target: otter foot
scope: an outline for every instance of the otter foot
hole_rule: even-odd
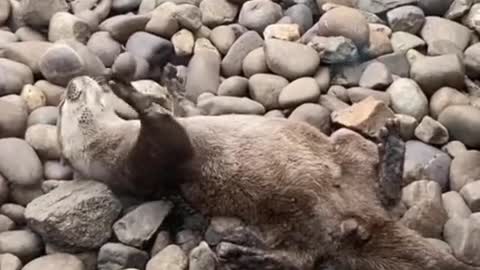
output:
[[[380,130],[378,137],[379,158],[380,162],[379,167],[379,192],[382,203],[387,209],[393,207],[400,201],[403,178],[403,170],[405,151],[405,144],[400,136],[400,120],[393,118],[387,120],[385,127]]]
[[[225,236],[220,240],[223,242],[228,242],[239,245],[248,247],[259,248],[265,248],[266,246],[264,242],[256,231],[249,227],[240,226],[242,227],[237,227],[227,232]]]
[[[116,95],[123,100],[133,108],[140,114],[145,114],[152,105],[153,103],[153,98],[150,96],[141,93],[136,90],[130,83],[122,82],[118,82],[110,81],[109,84],[111,88],[115,95]]]

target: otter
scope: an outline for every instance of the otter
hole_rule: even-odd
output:
[[[231,231],[215,248],[220,264],[226,269],[252,270],[257,269],[294,270],[331,269],[342,270],[467,270],[480,269],[460,262],[451,255],[437,249],[415,232],[404,227],[392,217],[391,211],[399,201],[402,185],[402,171],[405,147],[398,134],[398,120],[390,119],[378,135],[378,144],[351,130],[339,129],[329,137],[308,124],[285,119],[240,115],[177,117],[161,107],[148,96],[139,92],[128,82],[112,80],[105,83],[82,75],[70,81],[64,100],[59,106],[60,114],[58,134],[63,156],[76,170],[86,177],[104,182],[115,191],[150,197],[168,190],[177,190],[195,209],[208,216],[234,216],[242,219],[246,225]],[[139,120],[125,120],[117,116],[109,104],[108,95],[114,93],[136,110]]]

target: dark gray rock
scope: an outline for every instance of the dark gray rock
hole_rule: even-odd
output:
[[[25,101],[20,96],[16,95],[9,95],[0,98],[0,138],[11,137],[23,137],[24,133],[26,129],[28,113],[28,108]]]
[[[222,239],[225,236],[234,229],[243,225],[243,223],[240,219],[232,217],[218,217],[212,217],[212,218],[204,236],[205,240],[209,245],[213,246],[218,244]]]
[[[257,32],[253,31],[248,31],[240,36],[232,45],[225,56],[222,61],[221,68],[223,74],[227,77],[236,75],[240,75],[242,71],[242,65],[243,61],[248,54],[255,49],[261,47],[264,43],[262,38]]]
[[[177,232],[176,236],[175,237],[175,244],[179,246],[185,254],[189,254],[191,250],[197,246],[201,241],[201,235],[196,231],[194,231],[190,229],[184,229],[182,230]]]
[[[266,0],[251,0],[244,3],[240,11],[239,18],[239,23],[249,29],[262,33],[267,26],[276,22],[282,17],[282,9],[280,5],[272,1]]]
[[[469,44],[472,34],[471,30],[464,26],[456,22],[448,20],[443,18],[432,16],[428,16],[422,29],[420,35],[426,42],[429,47],[434,45],[437,41],[448,41],[456,45],[457,48],[463,51]]]
[[[50,21],[54,14],[58,12],[66,12],[70,9],[68,3],[64,0],[52,0],[42,1],[30,0],[26,0],[21,2],[21,8],[24,20],[30,25],[35,28],[40,28],[46,26],[48,26]]]
[[[32,111],[28,117],[27,126],[31,126],[37,124],[43,124],[56,125],[58,117],[58,108],[54,106],[47,106],[43,107],[40,107]]]
[[[173,45],[169,40],[162,38],[146,32],[137,32],[128,39],[126,46],[126,50],[131,53],[135,56],[143,58],[149,62],[149,63],[161,66],[167,62],[174,53]]]
[[[434,118],[438,118],[442,111],[448,107],[454,105],[469,105],[469,99],[467,95],[453,88],[449,87],[443,87],[438,90],[431,96],[429,105],[430,109],[430,113]]]
[[[320,56],[320,58],[323,63],[332,64],[344,63],[357,61],[359,54],[357,48],[353,42],[349,39],[341,36],[335,37],[328,37],[316,36],[311,39],[307,45],[311,47],[317,51]]]
[[[448,142],[449,138],[448,130],[442,125],[427,115],[424,117],[415,130],[415,136],[422,141],[426,143],[436,145],[440,145],[444,144]]]
[[[309,102],[314,102],[318,101],[321,93],[318,85],[316,81],[311,77],[303,77],[293,81],[283,88],[278,96],[278,100],[280,107],[285,108],[289,108],[293,107]]]
[[[393,81],[392,75],[388,69],[386,65],[380,62],[374,62],[369,64],[363,73],[358,84],[362,87],[374,89],[383,90],[387,88]]]
[[[21,270],[35,270],[39,269],[60,270],[85,270],[84,264],[80,259],[75,256],[68,254],[62,253],[59,253],[40,257],[33,260],[24,266]]]
[[[8,59],[4,59],[0,58],[0,73],[2,74],[2,78],[0,78],[0,97],[9,94],[19,94],[25,84],[29,84],[33,83],[33,75],[31,69],[25,65]]]
[[[278,99],[280,93],[284,87],[288,85],[288,81],[284,78],[280,76],[271,74],[256,74],[249,78],[249,82],[248,82],[250,97],[254,100],[262,104],[268,110],[272,109],[279,108],[280,105]]]
[[[297,107],[290,115],[287,119],[298,121],[302,121],[307,123],[315,127],[321,131],[326,134],[330,134],[331,129],[330,116],[330,110],[327,109],[320,105],[312,103],[306,103]]]
[[[232,76],[222,81],[218,89],[218,95],[221,96],[225,96],[244,97],[248,95],[248,79],[245,78],[240,76]],[[263,51],[262,49],[259,50]]]
[[[180,247],[176,245],[169,245],[160,252],[155,255],[154,257],[149,260],[146,266],[146,270],[186,270],[188,265],[188,257]]]
[[[98,255],[98,259],[97,264],[99,270],[122,270],[128,268],[132,268],[145,269],[145,266],[148,260],[148,254],[144,251],[128,246],[124,245],[120,243],[107,243],[100,248]]]
[[[454,105],[448,107],[441,112],[437,120],[448,129],[451,138],[458,140],[465,144],[466,146],[475,148],[480,146],[480,137],[476,136],[480,131],[480,110],[472,106],[464,105]]]
[[[122,43],[126,42],[133,33],[144,30],[150,17],[146,15],[130,15],[119,15],[111,17],[101,23],[99,27],[100,30],[109,32],[112,37],[119,42]]]
[[[187,98],[196,103],[198,97],[203,93],[217,93],[220,82],[220,76],[221,60],[218,54],[208,51],[200,51],[202,52],[195,53],[189,63],[188,67],[187,80],[185,85]]]
[[[425,16],[422,10],[419,7],[411,5],[413,6],[402,6],[394,9],[387,12],[387,18],[389,25],[393,32],[402,31],[407,32],[413,34],[417,34],[420,30],[425,22]]]
[[[477,166],[480,161],[480,152],[475,150],[469,150],[461,153],[454,158],[450,167],[450,188],[455,191],[459,191],[466,185],[480,179],[480,168]]]
[[[28,230],[14,230],[0,233],[0,253],[4,254],[9,253],[17,257],[25,263],[41,255],[43,250],[42,239],[34,233]]]
[[[122,52],[121,44],[115,40],[111,37],[110,33],[104,31],[100,31],[93,34],[88,41],[87,45],[88,49],[92,51],[103,63],[107,67],[111,67],[118,56]]]
[[[32,185],[39,184],[43,176],[43,171],[41,162],[34,150],[26,141],[15,138],[7,138],[3,139],[0,139],[0,174],[4,176],[10,183],[21,185]],[[21,164],[21,166],[17,165]]]

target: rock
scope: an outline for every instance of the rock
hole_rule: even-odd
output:
[[[357,4],[358,8],[362,10],[367,11],[373,13],[383,13],[396,7],[411,4],[416,4],[418,0],[386,0],[382,1],[368,0],[359,0]]]
[[[31,112],[36,109],[41,107],[46,106],[46,97],[42,91],[38,88],[32,85],[28,84],[24,86],[22,91],[20,95],[25,101],[29,112]]]
[[[471,78],[476,78],[476,79],[480,78],[480,67],[479,69],[480,61],[480,44],[474,44],[466,49],[464,53],[464,61],[467,75]]]
[[[326,134],[330,134],[331,130],[330,117],[330,110],[325,108],[320,105],[312,103],[306,103],[299,106],[294,110],[293,110],[288,119],[296,121],[300,121],[305,122],[315,127],[321,131]]]
[[[283,88],[280,93],[278,97],[278,102],[281,108],[286,108],[295,107],[304,103],[317,101],[321,93],[318,85],[314,79],[310,77],[303,77],[293,81]]]
[[[207,26],[214,27],[220,25],[234,22],[238,12],[238,6],[228,1],[224,0],[205,0],[201,1],[199,7],[202,13],[202,23]]]
[[[6,22],[10,15],[10,4],[9,0],[1,0],[0,3],[0,25],[2,25]]]
[[[44,173],[45,179],[56,180],[69,180],[73,178],[73,172],[71,167],[70,166],[66,164],[64,164],[60,163],[62,162],[49,160],[44,163]]]
[[[206,242],[201,242],[198,246],[191,251],[189,255],[189,270],[215,270],[216,262],[216,257],[212,250],[211,250]]]
[[[480,138],[474,134],[480,134],[480,110],[472,106],[464,105],[452,105],[443,110],[438,117],[438,121],[442,124],[448,129],[449,133],[452,138],[460,141],[466,145],[466,146],[475,148],[480,146]]]
[[[359,55],[357,48],[353,42],[349,39],[341,36],[337,37],[328,37],[314,36],[307,45],[311,47],[317,51],[320,56],[322,62],[329,64],[336,64],[356,61],[358,59]]]
[[[120,54],[122,50],[121,44],[114,40],[108,32],[104,31],[100,31],[95,33],[89,38],[87,45],[88,49],[98,57],[103,63],[107,67],[111,67],[116,59]]]
[[[152,258],[148,262],[146,266],[146,270],[186,270],[188,263],[188,259],[184,252],[180,248],[179,246],[175,245],[169,245],[156,255]]]
[[[410,72],[412,79],[416,81],[427,95],[431,96],[435,91],[444,86],[449,86],[454,88],[461,89],[464,87],[464,79],[465,73],[462,62],[455,54],[446,55],[431,57],[427,57],[421,58],[413,62]]]
[[[328,95],[321,95],[319,100],[319,104],[324,107],[331,111],[337,111],[345,109],[349,107],[349,105],[338,98],[334,96]]]
[[[388,69],[391,73],[400,77],[409,77],[410,67],[410,65],[406,58],[405,54],[400,52],[401,53],[393,53],[384,55],[377,58],[376,60],[386,65]]]
[[[2,267],[2,269],[9,270],[21,270],[23,265],[19,258],[14,255],[6,253],[7,254],[4,254],[0,255],[0,267]]]
[[[4,177],[0,175],[0,202],[2,205],[7,201],[9,194],[9,185],[8,181]],[[1,214],[1,210],[0,212]]]
[[[15,228],[15,222],[11,220],[11,219],[4,215],[0,215],[0,233],[7,231],[9,231]]]
[[[451,248],[448,243],[445,242],[441,240],[433,238],[426,238],[427,241],[435,248],[440,251],[448,254],[452,254],[452,252]]]
[[[259,34],[253,31],[248,31],[240,36],[232,45],[228,52],[225,56],[222,61],[221,67],[223,75],[227,77],[236,75],[240,75],[242,71],[242,63],[246,56],[252,51],[257,48],[261,47],[263,44],[263,40]],[[266,1],[268,0],[261,0]]]
[[[33,86],[37,87],[42,90],[42,91],[46,97],[46,101],[47,101],[46,105],[49,106],[58,106],[65,92],[65,88],[61,87],[62,86],[55,85],[47,81],[43,80],[38,80]]]
[[[422,29],[421,30],[420,35],[425,41],[429,47],[440,41],[448,41],[454,44],[459,49],[463,51],[469,44],[471,38],[472,32],[466,27],[456,22],[445,19],[440,17],[428,16]]]
[[[60,270],[86,270],[81,260],[75,256],[68,254],[60,253],[56,253],[58,254],[54,254],[40,257],[30,262],[21,269],[24,270],[35,270],[39,269]]]
[[[19,94],[23,86],[24,85],[33,83],[33,75],[31,69],[27,66],[23,64],[7,59],[0,59],[0,73],[2,74],[2,78],[0,80],[0,96],[11,94]]]
[[[202,239],[201,240],[201,235],[196,231],[194,231],[190,229],[185,229],[178,232],[177,233],[175,237],[175,244],[179,246],[185,254],[189,254],[192,249],[199,245]]]
[[[269,70],[267,65],[266,62],[264,49],[260,47],[253,50],[249,53],[246,56],[243,60],[242,69],[243,69],[243,73],[246,77],[250,77],[256,74],[263,73],[268,73]]]
[[[0,28],[0,44],[2,47],[10,43],[14,43],[18,41],[18,40],[17,36],[13,33],[9,31],[1,30]]]
[[[2,254],[9,253],[17,257],[25,263],[41,255],[43,247],[41,239],[35,234],[30,231],[26,230],[14,230],[0,233],[0,253]]]
[[[471,210],[470,210],[462,197],[458,192],[454,191],[450,191],[443,194],[442,197],[443,204],[448,216],[450,219],[455,218],[467,218],[472,214]]]
[[[159,252],[172,243],[170,235],[168,231],[160,231],[157,235],[153,244],[150,254],[151,257],[153,257]]]
[[[358,48],[361,48],[369,45],[369,36],[370,30],[366,19],[361,12],[355,9],[347,7],[339,7],[328,11],[321,17],[318,23],[317,34],[319,36],[342,36],[353,41]]]
[[[60,145],[59,145],[57,137],[57,130],[56,126],[45,124],[38,124],[32,126],[28,128],[25,135],[25,139],[33,148],[42,159],[60,159],[61,155]]]
[[[37,155],[34,150],[26,141],[15,138],[7,138],[3,139],[0,139],[0,174],[4,176],[10,183],[27,186],[39,184],[42,179],[43,173],[42,165]],[[23,166],[18,166],[19,163]]]
[[[45,52],[39,61],[40,70],[42,74],[49,82],[60,85],[65,86],[72,78],[86,74],[84,62],[80,55],[75,50],[68,46],[63,44],[55,44]]]
[[[61,247],[76,249],[91,249],[98,248],[110,238],[111,234],[111,227],[121,210],[121,204],[113,195],[111,191],[102,183],[91,181],[82,180],[80,181],[72,181],[65,183],[48,193],[38,198],[29,204],[26,210],[25,215],[30,228],[31,228],[41,235],[47,241]]]
[[[135,56],[143,58],[152,64],[160,65],[161,66],[167,62],[174,52],[173,46],[171,42],[165,39],[146,32],[136,32],[127,40],[126,47],[127,51],[131,53]]]
[[[217,216],[212,218],[204,236],[205,240],[209,245],[214,246],[218,244],[222,239],[227,234],[232,230],[243,225],[243,223],[240,219],[233,217],[223,217]]]
[[[373,62],[367,66],[362,75],[360,79],[359,85],[362,87],[382,90],[386,89],[392,82],[393,84],[393,79],[392,75],[388,69],[383,63],[377,62]]]
[[[299,25],[300,29],[300,32],[303,33],[312,27],[313,23],[313,11],[307,5],[303,4],[297,4],[290,7],[285,11],[284,15],[288,16],[292,21],[292,23]]]
[[[223,80],[218,89],[218,93],[216,93],[220,96],[226,96],[243,97],[247,96],[248,92],[248,79],[245,78],[240,76],[233,76]]]
[[[186,87],[186,97],[192,101],[196,102],[199,95],[203,93],[216,93],[218,89],[220,82],[220,73],[221,61],[220,57],[216,54],[208,51],[203,51],[199,53],[195,53],[189,63],[188,68],[187,79],[185,89]]]
[[[330,85],[331,74],[330,73],[330,68],[328,67],[324,67],[320,66],[314,75],[314,78],[319,86],[320,90],[322,93],[326,93]]]
[[[0,98],[0,138],[11,137],[23,137],[26,128],[28,113],[28,109],[26,104],[24,100],[20,97],[16,95],[9,95]]]
[[[112,37],[119,42],[122,43],[126,42],[133,33],[146,29],[147,21],[148,23],[151,17],[144,15],[130,15],[118,15],[111,17],[104,21],[98,26],[100,30],[109,32]]]
[[[449,138],[448,130],[442,125],[427,115],[424,117],[415,130],[415,136],[422,141],[429,144],[440,145],[444,144],[448,142]]]
[[[180,27],[178,22],[175,17],[175,13],[176,5],[171,2],[165,2],[159,6],[152,12],[152,16],[146,25],[145,30],[149,32],[166,38],[170,38],[174,33],[178,31]]]
[[[187,29],[191,31],[195,31],[199,29],[202,25],[202,12],[197,6],[189,4],[179,4],[175,9],[174,17],[175,17],[180,25]]]
[[[284,23],[280,24],[279,23],[275,24],[272,24],[266,27],[263,33],[264,39],[268,39],[272,38],[277,39],[289,41],[295,41],[299,39],[300,37],[300,30],[299,25],[295,24],[288,23]]]
[[[35,199],[43,195],[44,193],[41,188],[41,185],[39,184],[34,185],[30,186],[11,184],[10,187],[10,198],[11,202],[24,206],[25,206]]]
[[[345,87],[337,85],[332,85],[328,90],[327,95],[330,95],[335,97],[339,99],[344,102],[349,103],[350,101],[347,90]]]
[[[215,47],[207,38],[201,37],[200,38],[196,38],[198,39],[194,42],[193,54],[198,53],[203,51],[207,51],[211,53],[213,53],[219,56],[221,56],[220,52]]]
[[[423,201],[434,201],[437,203],[442,200],[442,194],[441,187],[436,182],[427,180],[420,180],[412,183],[403,188],[402,193],[402,200],[408,208],[410,208],[417,204],[421,203]]]
[[[452,20],[458,19],[462,17],[469,11],[473,1],[469,0],[454,0],[450,7],[445,14],[445,18]]]
[[[26,0],[21,2],[21,8],[24,20],[31,26],[35,28],[40,28],[48,25],[53,16],[58,12],[68,12],[69,8],[68,3],[64,0],[50,0],[44,1]]]
[[[120,13],[125,13],[130,11],[134,11],[138,9],[142,1],[143,0],[113,0],[112,3],[112,10],[117,12]]]
[[[434,118],[438,118],[442,111],[446,108],[453,105],[469,105],[469,99],[466,95],[455,89],[450,87],[442,87],[434,93],[430,99],[430,113]]]
[[[261,103],[257,102],[245,97],[239,98],[241,97],[217,96],[219,97],[214,96],[209,98],[203,99],[198,101],[198,108],[202,110],[206,115],[212,115],[235,114],[253,114],[260,115],[265,113],[265,107]]]
[[[391,102],[389,94],[382,91],[378,91],[365,88],[357,87],[352,87],[354,88],[349,88],[347,91],[348,98],[351,103],[357,103],[369,97],[372,97],[378,100],[383,102],[385,105],[389,106]]]
[[[450,187],[452,190],[459,191],[466,185],[480,179],[480,170],[477,165],[480,160],[480,152],[475,150],[472,150],[463,152],[456,156],[452,162],[450,169]]]
[[[402,79],[395,80],[386,91],[390,95],[392,104],[392,108],[395,112],[412,116],[419,120],[428,114],[428,102],[427,98],[417,83],[411,79],[401,78]]]
[[[394,116],[393,112],[382,102],[374,98],[370,97],[352,105],[351,107],[338,111],[332,112],[332,122],[360,132],[369,136],[375,136],[378,132],[385,124],[387,119],[395,117]]]
[[[148,254],[144,251],[128,246],[124,245],[120,243],[107,243],[101,247],[98,256],[98,260],[97,264],[99,270],[120,270],[128,268],[132,268],[145,269],[145,266],[148,260]]]
[[[480,16],[480,5],[477,3],[475,3],[475,4],[471,6],[467,15],[463,17],[462,21],[463,25],[464,25],[474,30],[478,33],[480,29],[480,27],[478,25],[480,21],[479,14]]]
[[[428,15],[432,15],[443,16],[446,12],[454,0],[419,0],[418,2],[418,6]]]
[[[220,25],[222,26],[218,26],[213,29],[210,35],[210,39],[211,41],[220,52],[221,54],[225,55],[228,51],[236,39],[236,36],[234,31],[231,26]]]
[[[477,179],[473,182],[471,182],[465,185],[460,191],[460,193],[468,205],[472,212],[480,212],[480,179]]]
[[[3,52],[4,57],[23,64],[27,65],[33,73],[38,74],[40,73],[39,60],[42,56],[52,45],[51,43],[42,41],[27,41],[25,42],[17,42],[13,43],[3,46],[4,51]]]
[[[23,26],[16,30],[15,34],[21,42],[22,41],[45,41],[47,40],[45,36],[40,32],[34,29],[27,26]]]
[[[251,0],[244,3],[240,11],[239,18],[238,20],[240,24],[252,30],[262,33],[268,25],[273,24],[279,20],[282,16],[282,9],[280,5],[272,1],[266,0]]]
[[[448,221],[445,225],[444,232],[444,237],[445,241],[449,244],[453,251],[453,254],[460,260],[466,263],[476,265],[480,265],[480,258],[477,251],[480,247],[479,245],[480,241],[480,221],[477,219],[471,217],[467,219],[467,218],[457,218],[448,219]]]
[[[394,52],[406,52],[411,49],[419,49],[423,48],[426,44],[424,40],[423,40],[417,36],[406,32],[400,31],[392,33],[391,42]]]
[[[193,34],[189,31],[185,29],[182,29],[176,33],[172,36],[171,41],[173,45],[175,53],[178,56],[188,56],[192,54],[195,41],[194,38]]]
[[[407,32],[413,34],[417,34],[420,30],[425,22],[425,16],[423,12],[419,7],[411,5],[412,6],[402,6],[391,10],[387,12],[387,17],[388,23],[391,28],[393,32],[402,31]]]
[[[437,182],[445,192],[449,184],[449,171],[451,159],[447,154],[434,147],[419,141],[411,140],[406,142],[406,148],[404,166],[404,172],[403,176],[405,183],[410,183],[417,180],[428,179]]]
[[[265,46],[264,46],[266,61],[267,65],[271,71],[288,79],[293,80],[297,78],[306,76],[313,75],[320,63],[320,58],[315,50],[305,45],[298,43],[273,39],[265,40]]]
[[[84,21],[75,16],[70,13],[66,12],[56,12],[52,17],[49,24],[48,41],[55,42],[59,40],[72,38],[78,40],[79,42],[86,43],[91,34],[89,25]]]
[[[278,100],[280,93],[284,87],[288,85],[288,81],[284,78],[280,76],[271,74],[256,74],[250,77],[248,82],[250,97],[254,100],[262,104],[268,110],[272,109],[279,108],[280,105]]]
[[[462,153],[463,152],[467,151],[467,149],[465,145],[459,141],[451,141],[442,147],[442,151],[443,151],[449,154],[450,156],[455,157]]]
[[[393,52],[393,50],[389,36],[386,33],[382,32],[370,30],[369,41],[369,46],[363,48],[362,52],[371,58],[375,58],[383,55],[388,54]]]
[[[400,134],[402,139],[406,141],[412,139],[414,135],[415,130],[418,125],[418,121],[413,117],[408,115],[400,114],[396,114],[395,117],[396,118],[400,121]]]

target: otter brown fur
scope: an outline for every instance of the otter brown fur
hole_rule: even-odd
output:
[[[323,269],[382,270],[460,270],[479,269],[461,263],[452,256],[434,248],[422,237],[393,220],[386,209],[398,199],[399,185],[403,156],[402,144],[384,130],[384,146],[380,155],[376,144],[347,129],[340,129],[329,137],[307,124],[283,119],[236,115],[177,118],[155,106],[149,98],[139,93],[126,83],[111,83],[113,91],[138,111],[140,119],[128,121],[118,118],[103,98],[109,90],[90,78],[80,77],[72,80],[68,86],[66,98],[60,107],[59,136],[63,154],[73,167],[87,177],[103,181],[116,190],[147,196],[171,186],[178,187],[184,198],[202,213],[212,216],[235,216],[243,219],[248,226],[236,230],[216,247],[219,259],[227,269],[291,269],[300,270]],[[392,155],[394,162],[389,163],[389,145],[394,147]],[[388,125],[394,127],[394,121]]]

